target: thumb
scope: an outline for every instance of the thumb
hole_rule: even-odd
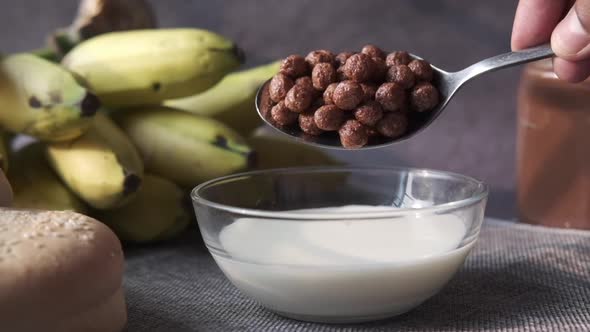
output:
[[[557,26],[552,33],[551,42],[552,49],[558,57],[571,61],[576,61],[585,60],[590,58],[590,0],[577,0],[566,16]]]

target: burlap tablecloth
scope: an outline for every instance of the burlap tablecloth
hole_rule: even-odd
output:
[[[590,232],[552,229],[493,220],[486,220],[478,243],[463,268],[442,292],[411,312],[393,319],[366,324],[348,325],[313,324],[286,319],[269,312],[244,296],[228,282],[202,244],[198,234],[175,243],[153,248],[131,248],[127,250],[127,269],[125,281],[129,311],[128,331],[590,331]]]

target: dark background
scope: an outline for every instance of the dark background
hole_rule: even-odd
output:
[[[377,0],[311,0],[282,1],[274,0],[192,0],[152,0],[161,27],[198,27],[213,30],[236,40],[249,56],[248,65],[258,64],[293,53],[305,54],[312,49],[324,48],[336,51],[360,49],[364,43],[374,43],[386,49],[405,49],[422,56],[438,66],[448,70],[456,70],[489,56],[508,51],[512,21],[517,1],[457,0],[432,1],[420,0],[409,1]],[[514,217],[515,162],[515,97],[521,69],[517,68],[492,73],[469,84],[453,99],[444,115],[422,134],[409,141],[384,150],[339,154],[340,158],[356,164],[371,165],[408,165],[460,172],[486,181],[493,187],[487,215],[508,218]],[[69,25],[76,11],[77,0],[0,0],[0,52],[5,53],[28,50],[42,46],[46,34],[57,27]]]

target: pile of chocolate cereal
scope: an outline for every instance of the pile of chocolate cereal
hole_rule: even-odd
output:
[[[305,58],[299,55],[291,55],[284,59],[279,73],[271,79],[268,89],[270,102],[263,111],[263,115],[274,125],[280,127],[298,127],[306,134],[316,136],[329,132],[337,132],[343,147],[351,149],[363,147],[372,139],[401,137],[408,130],[413,112],[426,112],[433,109],[439,103],[439,94],[437,88],[431,84],[433,77],[433,71],[429,63],[423,60],[412,59],[406,51],[398,51],[387,54],[375,45],[365,45],[359,53],[343,52],[336,55],[326,50],[311,51]]]

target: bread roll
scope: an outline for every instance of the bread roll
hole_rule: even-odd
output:
[[[14,332],[27,331],[67,332],[72,331],[122,331],[126,322],[126,309],[122,287],[122,279],[124,268],[124,260],[120,242],[108,227],[93,219],[73,212],[41,211],[0,209],[0,314],[1,330]]]

